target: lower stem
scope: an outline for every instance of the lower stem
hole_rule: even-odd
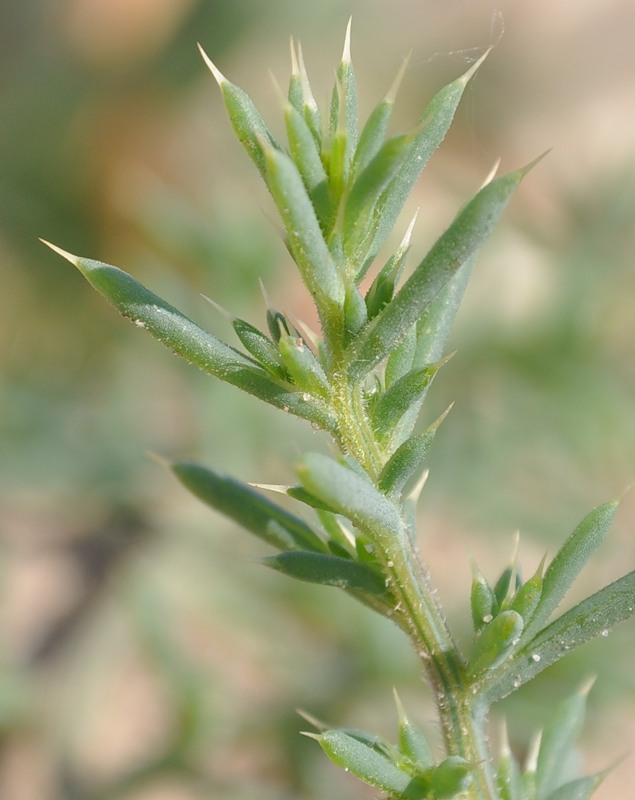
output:
[[[393,617],[411,639],[422,662],[435,699],[447,754],[461,756],[472,765],[472,783],[462,796],[467,800],[499,800],[487,743],[486,728],[487,709],[481,698],[473,694],[467,677],[464,660],[454,640],[425,568],[416,547],[407,534],[405,523],[402,536],[397,541],[392,533],[383,540],[375,542],[379,558],[383,561],[386,578],[396,601],[397,614]],[[339,435],[342,450],[354,456],[364,467],[372,479],[376,480],[382,466],[382,456],[364,408],[360,387],[352,387],[344,380],[333,385],[333,401],[340,424]]]
[[[486,727],[487,708],[478,696],[473,695],[467,678],[463,659],[447,625],[445,616],[436,598],[435,591],[413,543],[407,540],[388,546],[384,551],[386,572],[390,577],[391,588],[400,609],[400,624],[412,641],[422,662],[435,699],[447,755],[459,755],[472,765],[472,782],[462,797],[472,800],[499,800],[487,742]]]

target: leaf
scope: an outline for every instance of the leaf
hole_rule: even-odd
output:
[[[377,202],[381,193],[394,177],[403,163],[404,159],[412,140],[412,135],[402,134],[387,140],[368,164],[355,180],[344,202],[342,229],[345,253],[350,257],[354,277],[359,266],[356,256],[359,243],[364,241],[367,232],[373,224],[371,213]],[[365,250],[361,255],[362,260],[366,254]]]
[[[177,462],[170,467],[183,485],[207,505],[234,521],[269,544],[279,549],[295,547],[324,553],[324,545],[315,532],[302,520],[266,498],[248,486],[234,479],[197,464],[186,462]]]
[[[388,127],[398,89],[406,69],[407,63],[407,58],[403,63],[394,81],[387,94],[373,110],[363,128],[355,152],[351,171],[353,176],[357,176],[375,156],[381,147]]]
[[[252,356],[269,372],[280,379],[288,380],[288,376],[283,366],[279,350],[271,340],[256,327],[241,319],[236,318],[232,320],[232,326],[241,343],[248,352]]]
[[[287,232],[290,250],[306,285],[314,299],[324,325],[329,319],[325,312],[334,312],[341,308],[344,302],[344,283],[337,267],[328,249],[313,206],[297,167],[287,155],[272,147],[265,147],[267,167],[267,182]]]
[[[482,630],[484,626],[491,622],[498,610],[498,604],[492,588],[483,575],[476,563],[472,560],[472,579],[470,599],[471,611],[472,619],[475,632],[478,633]]]
[[[378,399],[373,409],[372,422],[374,428],[382,438],[386,439],[390,432],[414,402],[424,396],[438,370],[438,365],[430,365],[425,367],[412,370],[394,382]]]
[[[377,489],[369,478],[363,476],[329,457],[314,453],[309,453],[303,457],[297,468],[297,473],[305,489],[335,511],[345,516],[363,530],[369,532],[385,542],[396,536],[403,536],[404,525],[396,506]]]
[[[503,740],[501,746],[501,755],[499,759],[496,777],[496,783],[501,800],[526,800],[526,796],[523,790],[522,782],[519,767],[511,751],[508,739],[506,724],[503,729]]]
[[[585,716],[588,693],[593,682],[589,682],[580,690],[560,704],[556,711],[543,730],[536,766],[536,791],[538,800],[545,800],[568,778],[568,768],[575,743],[581,731]]]
[[[400,798],[404,796],[412,779],[409,775],[399,769],[391,760],[371,746],[340,730],[334,729],[325,731],[318,736],[312,736],[319,742],[327,756],[335,763],[369,785],[389,794]]]
[[[313,422],[321,428],[334,432],[337,424],[332,413],[325,404],[313,398],[307,399],[299,392],[292,391],[259,366],[256,362],[218,339],[194,323],[177,309],[152,292],[121,269],[101,262],[77,257],[43,240],[41,241],[75,266],[95,289],[103,295],[123,316],[133,321],[136,326],[144,329],[175,353],[204,371],[241,389],[276,407]]]
[[[390,596],[386,589],[385,582],[382,575],[367,565],[354,560],[326,554],[299,550],[281,552],[263,560],[265,564],[288,576],[307,582],[339,587],[346,590],[374,596],[388,600]]]
[[[602,772],[597,774],[580,778],[572,781],[560,787],[545,800],[589,800],[604,778],[606,773]]]
[[[450,126],[466,85],[477,70],[487,55],[487,53],[463,75],[440,90],[427,106],[416,127],[417,133],[413,141],[405,163],[384,192],[375,207],[376,231],[365,262],[362,266],[358,275],[358,281],[362,278],[389,235],[407,198],[431,156],[443,140]]]
[[[408,719],[398,695],[394,692],[399,718],[399,748],[402,754],[406,756],[417,768],[419,771],[430,768],[434,765],[434,757],[431,749],[426,737],[423,732]]]
[[[501,613],[483,627],[474,644],[468,663],[468,671],[472,678],[477,678],[489,671],[493,670],[509,658],[520,637],[523,627],[522,617],[514,611],[508,610]]]
[[[387,495],[396,496],[402,493],[408,482],[420,472],[424,461],[438,429],[448,413],[449,409],[421,433],[413,436],[400,445],[387,462],[379,476],[378,483],[379,488]]]
[[[315,355],[302,339],[283,333],[278,342],[279,351],[285,366],[294,384],[300,388],[312,394],[328,399],[330,392],[327,378],[321,365]]]
[[[482,688],[490,703],[497,702],[532,679],[544,669],[567,655],[579,646],[599,635],[606,635],[613,626],[633,615],[635,611],[635,570],[592,595],[562,615],[540,632],[528,643],[518,650],[513,659],[502,671],[492,671],[488,676],[487,685]]]
[[[471,783],[473,767],[462,757],[455,755],[451,755],[442,761],[432,772],[432,781],[433,797],[441,800],[444,798],[453,798],[463,793]]]
[[[448,281],[435,298],[428,306],[418,321],[416,327],[416,350],[413,364],[420,365],[436,362],[441,359],[444,353],[444,348],[473,269],[476,258],[472,257],[467,260]]]
[[[345,148],[343,164],[343,175],[347,173],[352,159],[352,155],[357,145],[358,136],[357,125],[357,97],[356,82],[351,57],[350,47],[352,19],[349,19],[346,30],[345,41],[341,60],[336,73],[336,84],[332,94],[330,114],[330,133],[334,142],[339,138],[344,144]]]
[[[437,240],[430,250],[392,300],[368,325],[350,350],[349,372],[352,379],[360,379],[369,371],[382,361],[420,319],[447,283],[473,256],[491,232],[525,173],[530,166],[493,180],[478,192],[457,215],[447,230]]]
[[[229,81],[212,62],[199,43],[199,50],[204,61],[219,85],[230,121],[237,137],[264,177],[267,173],[266,160],[263,149],[263,142],[267,142],[271,146],[280,149],[250,97],[241,89]]]
[[[328,179],[314,136],[303,114],[290,104],[285,109],[285,121],[291,156],[299,170],[323,231],[328,229],[333,213],[329,200]]]
[[[607,536],[619,503],[615,501],[600,505],[588,514],[577,527],[561,548],[546,570],[542,583],[541,597],[533,616],[523,636],[522,643],[526,642],[545,624],[567,592],[586,563]]]

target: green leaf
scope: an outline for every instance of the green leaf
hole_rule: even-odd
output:
[[[382,361],[420,319],[447,283],[472,257],[491,232],[529,166],[494,180],[481,189],[458,214],[448,229],[441,235],[410,277],[391,301],[369,324],[351,348],[349,371],[352,379],[361,379],[365,374]]]
[[[489,583],[485,578],[475,562],[473,560],[472,565],[472,579],[470,599],[472,619],[475,632],[478,633],[482,630],[484,626],[491,622],[498,610],[498,604],[493,590]]]
[[[607,636],[613,626],[633,615],[635,611],[635,570],[589,597],[562,615],[540,632],[514,655],[513,661],[502,670],[490,672],[484,692],[491,703],[497,702],[532,679],[544,669],[567,655],[580,645],[599,635]]]
[[[291,156],[299,170],[323,231],[328,231],[333,213],[329,198],[328,178],[313,134],[303,115],[293,105],[288,105],[285,110],[285,121]]]
[[[334,729],[325,731],[318,736],[314,736],[319,742],[327,756],[335,763],[369,785],[398,798],[404,797],[412,780],[410,776],[398,768],[391,760],[371,746],[340,730]]]
[[[375,596],[380,598],[389,599],[383,576],[369,566],[354,560],[326,554],[299,550],[291,550],[264,559],[265,564],[288,576],[307,582],[339,587],[346,590]]]
[[[424,733],[408,719],[396,691],[395,696],[399,717],[399,749],[403,755],[407,757],[416,767],[418,771],[424,771],[434,766],[434,756]]]
[[[353,153],[357,145],[358,136],[357,123],[357,98],[356,81],[351,59],[350,45],[351,33],[351,19],[349,19],[341,61],[336,72],[336,83],[332,95],[330,114],[330,132],[334,143],[338,140],[344,143],[343,174],[347,175],[351,162]]]
[[[301,519],[266,498],[248,486],[232,478],[197,464],[186,462],[177,462],[170,467],[182,484],[207,505],[234,521],[269,544],[279,549],[294,547],[324,552],[324,545],[315,532]]]
[[[503,732],[503,742],[501,746],[501,755],[499,759],[496,777],[496,783],[501,800],[526,800],[526,796],[524,792],[519,767],[511,751],[507,735],[507,729],[505,725]]]
[[[253,360],[218,339],[194,323],[177,309],[152,292],[121,269],[101,262],[77,257],[49,243],[42,241],[75,266],[95,289],[103,295],[123,316],[133,321],[136,326],[144,329],[175,353],[204,371],[241,389],[276,407],[313,422],[325,430],[336,432],[336,422],[332,413],[323,402],[294,391],[264,370]]]
[[[229,81],[212,62],[199,43],[199,50],[205,62],[219,85],[230,121],[237,137],[261,173],[265,178],[267,173],[266,162],[263,147],[263,142],[267,142],[270,146],[280,149],[250,97],[241,89]]]
[[[410,371],[397,380],[378,398],[373,407],[372,416],[372,424],[379,437],[385,442],[389,440],[391,433],[399,421],[412,405],[424,397],[438,370],[439,365],[428,365],[428,366]]]
[[[473,678],[477,678],[486,673],[493,670],[508,659],[517,643],[523,630],[523,619],[516,612],[509,610],[500,613],[490,622],[485,625],[478,636],[473,647],[468,664],[468,671]]]
[[[367,237],[367,232],[372,229],[373,221],[371,213],[379,199],[381,193],[394,177],[402,165],[412,139],[411,134],[403,134],[394,137],[385,142],[377,153],[355,180],[344,203],[342,226],[344,249],[350,261],[350,267],[356,275],[359,266],[358,247]],[[364,249],[360,255],[363,261],[367,253]]]
[[[389,259],[374,279],[365,297],[368,313],[368,319],[374,318],[393,297],[395,286],[403,270],[410,247],[410,241],[417,215],[415,214],[398,249]]]
[[[413,141],[407,158],[404,164],[382,195],[374,210],[376,225],[376,232],[365,263],[361,267],[358,280],[362,278],[389,235],[407,198],[431,156],[443,140],[450,126],[466,85],[484,60],[487,53],[463,75],[441,89],[427,106],[416,127],[417,133]]]
[[[302,113],[306,122],[314,137],[317,147],[321,146],[322,135],[321,130],[321,116],[311,88],[303,57],[301,45],[299,43],[296,54],[293,41],[291,41],[291,50],[292,72],[288,94],[289,100],[296,109]]]
[[[421,472],[422,465],[438,429],[449,410],[443,414],[424,431],[408,439],[398,447],[381,471],[378,481],[379,488],[387,495],[396,496],[402,493],[407,484],[417,475]]]
[[[544,800],[589,800],[593,794],[605,777],[605,772],[580,778],[572,781],[560,787]]]
[[[542,594],[543,579],[542,574],[544,564],[544,560],[539,566],[535,574],[528,579],[517,591],[511,602],[510,607],[522,616],[526,626],[532,618],[540,601]]]
[[[523,643],[527,642],[548,620],[573,583],[585,564],[603,541],[608,533],[617,509],[617,501],[603,504],[597,507],[586,516],[563,545],[545,572],[542,584],[541,597],[530,623],[523,636]]]
[[[310,453],[303,457],[297,468],[297,473],[305,489],[335,511],[345,516],[361,529],[370,533],[384,541],[403,535],[404,524],[395,505],[376,488],[369,478],[363,476],[329,457],[320,454]]]
[[[439,799],[456,797],[465,791],[471,783],[473,767],[463,757],[452,755],[443,760],[433,771],[432,776],[432,781],[433,797]]]
[[[270,373],[283,380],[288,380],[288,375],[283,365],[279,350],[273,342],[263,333],[259,329],[247,322],[236,317],[231,323],[238,338],[248,352],[252,356]]]
[[[330,394],[328,381],[323,369],[316,356],[302,339],[282,333],[278,343],[279,351],[285,366],[294,384],[305,391],[328,400]]]
[[[420,365],[436,362],[441,359],[444,353],[444,348],[471,275],[476,258],[472,257],[468,259],[448,281],[435,298],[428,306],[418,321],[416,327],[416,338],[417,344],[413,364]]]
[[[392,113],[397,92],[407,65],[407,58],[403,63],[394,81],[387,94],[371,113],[363,128],[354,154],[351,173],[355,177],[365,168],[378,152],[382,145]]]
[[[536,791],[538,800],[545,800],[567,780],[569,766],[575,743],[581,731],[586,711],[587,698],[592,682],[590,682],[574,695],[566,699],[558,708],[543,730],[536,768]]]
[[[265,151],[267,166],[267,183],[287,231],[290,250],[306,285],[314,299],[324,326],[328,327],[329,317],[327,312],[337,312],[344,304],[344,283],[325,241],[316,213],[297,167],[287,155],[272,147],[266,147]]]

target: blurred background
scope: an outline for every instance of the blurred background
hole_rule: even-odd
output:
[[[583,582],[587,594],[635,566],[635,497],[626,491],[635,478],[635,145],[635,6],[627,0],[509,2],[444,0],[305,0],[232,0],[0,0],[0,796],[9,800],[213,800],[354,798],[374,796],[326,761],[316,744],[297,734],[308,725],[295,713],[298,706],[332,723],[374,729],[392,738],[396,724],[391,688],[396,686],[412,718],[437,733],[419,667],[404,638],[388,624],[334,591],[294,583],[259,566],[262,547],[191,499],[147,453],[199,460],[253,482],[284,483],[299,450],[328,446],[307,427],[189,368],[118,317],[73,270],[36,241],[39,235],[75,253],[119,264],[213,332],[230,339],[230,327],[200,296],[202,292],[255,325],[264,321],[259,277],[277,307],[307,317],[306,302],[278,235],[273,209],[252,165],[233,138],[215,85],[195,49],[198,40],[227,76],[250,92],[274,130],[282,128],[271,73],[282,86],[287,82],[289,35],[301,41],[316,97],[326,101],[350,13],[362,116],[384,95],[407,51],[412,53],[397,105],[395,129],[412,125],[435,90],[465,70],[491,44],[495,49],[467,90],[454,126],[408,203],[398,240],[415,208],[421,207],[412,251],[423,254],[500,157],[505,172],[552,148],[550,155],[527,177],[481,258],[449,349],[459,349],[433,388],[426,420],[457,401],[430,455],[431,474],[421,505],[421,545],[459,635],[468,638],[469,552],[493,581],[509,560],[517,528],[526,575],[563,540],[592,505],[625,495],[612,536]],[[598,674],[581,756],[588,771],[603,768],[633,748],[635,732],[634,624],[628,621],[599,644],[591,644],[506,702],[514,748],[520,756],[546,711],[591,674]],[[607,780],[596,797],[608,800],[635,783],[635,759],[629,758]]]

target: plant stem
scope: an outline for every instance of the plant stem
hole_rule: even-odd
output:
[[[404,524],[402,536],[397,537],[391,532],[375,540],[377,556],[383,564],[387,582],[396,601],[393,618],[410,638],[424,666],[426,676],[434,694],[447,754],[461,756],[473,765],[473,780],[464,797],[473,800],[499,800],[485,732],[487,709],[482,700],[471,692],[463,658],[448,626],[447,621],[418,550],[408,535]],[[333,381],[333,409],[338,419],[339,442],[344,452],[354,456],[364,467],[372,478],[376,479],[383,464],[382,451],[366,414],[360,384],[351,385],[345,378],[345,371],[334,373],[342,377]]]

